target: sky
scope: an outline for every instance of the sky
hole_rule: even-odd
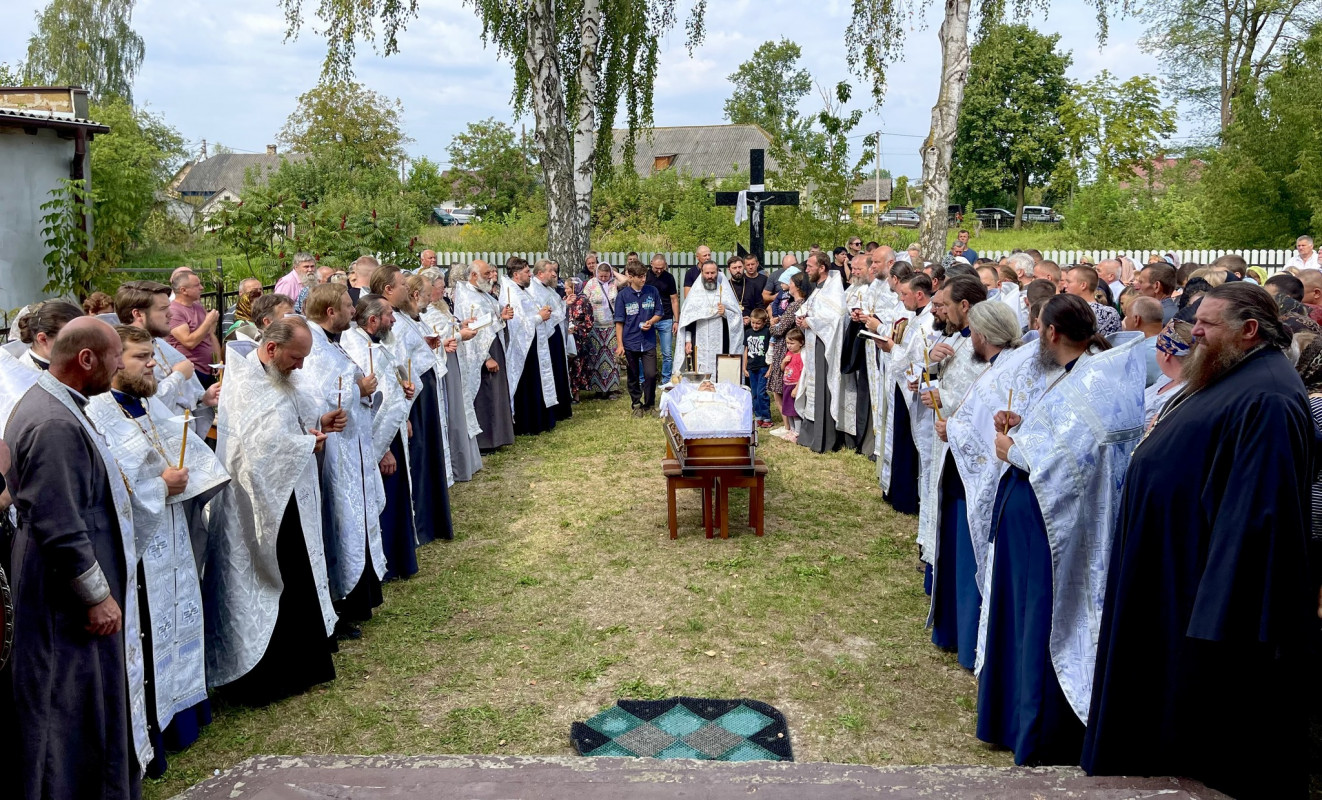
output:
[[[145,41],[146,56],[134,88],[135,98],[180,131],[196,157],[203,140],[242,152],[262,152],[275,138],[299,95],[316,85],[326,48],[311,19],[296,40],[285,41],[285,20],[278,0],[226,0],[220,3],[191,0],[138,0],[131,23]],[[479,22],[471,7],[458,0],[419,0],[419,15],[399,38],[399,54],[383,59],[368,44],[358,47],[355,77],[371,89],[402,101],[409,154],[446,164],[448,143],[470,123],[492,117],[532,131],[532,115],[515,120],[511,106],[512,69],[481,43]],[[731,85],[727,77],[764,41],[791,37],[803,50],[802,64],[824,88],[851,78],[858,108],[871,101],[861,82],[848,74],[844,38],[850,15],[850,0],[820,0],[810,4],[780,0],[721,0],[708,4],[705,43],[689,54],[682,23],[665,38],[654,100],[656,126],[721,124]],[[854,139],[857,147],[867,132],[882,130],[882,167],[897,175],[920,175],[919,145],[929,126],[940,74],[939,26],[942,3],[929,1],[908,28],[905,60],[891,67],[883,107],[867,109]],[[1106,48],[1098,47],[1095,11],[1081,0],[1053,3],[1049,15],[1036,14],[1026,21],[1042,32],[1061,34],[1060,48],[1074,53],[1069,77],[1085,81],[1107,68],[1121,80],[1137,74],[1160,74],[1156,59],[1140,50],[1141,20],[1114,20]],[[0,62],[22,61],[38,13],[47,0],[5,0],[0,5]],[[802,102],[800,111],[815,114],[823,105],[815,92]],[[1177,140],[1189,137],[1197,127],[1182,115]]]

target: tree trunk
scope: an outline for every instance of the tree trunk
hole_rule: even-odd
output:
[[[599,75],[598,53],[600,41],[602,15],[601,0],[584,0],[580,21],[580,38],[576,124],[573,133],[574,183],[575,214],[582,237],[580,263],[588,250],[591,227],[591,213],[597,132],[595,114]]]
[[[1027,175],[1024,169],[1017,170],[1017,202],[1016,215],[1013,226],[1014,229],[1021,229],[1023,222],[1023,216],[1025,203],[1026,185]]]
[[[932,110],[930,133],[922,148],[923,206],[920,225],[920,246],[925,259],[939,262],[946,251],[950,172],[958,118],[970,67],[970,53],[968,43],[968,27],[970,0],[945,0],[945,16],[939,31],[942,53],[942,81],[938,99]]]
[[[531,97],[535,118],[533,147],[542,165],[548,205],[548,249],[550,258],[558,263],[562,277],[576,272],[583,262],[587,251],[587,232],[576,210],[575,165],[566,112],[565,90],[558,57],[554,0],[529,0],[526,13],[527,45],[523,57],[531,77]]]

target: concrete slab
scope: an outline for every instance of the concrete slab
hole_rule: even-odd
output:
[[[962,766],[886,767],[813,763],[666,761],[644,759],[495,756],[315,756],[299,757],[257,756],[187,791],[180,800],[449,800],[727,800],[754,797],[758,800],[843,800],[847,798],[1012,800],[1123,800],[1154,797],[1163,800],[1227,800],[1227,796],[1189,780],[1169,778],[1088,777],[1075,768],[995,768]]]

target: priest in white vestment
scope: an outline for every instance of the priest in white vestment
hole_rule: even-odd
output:
[[[512,359],[507,356],[507,321],[513,317],[513,310],[502,304],[493,293],[498,281],[496,269],[484,261],[478,260],[459,268],[462,279],[454,282],[454,314],[461,319],[471,319],[470,327],[479,333],[471,339],[460,342],[458,354],[463,375],[465,398],[473,404],[479,427],[477,440],[481,451],[493,450],[513,443],[514,432],[512,395],[506,372]]]
[[[144,651],[148,668],[148,718],[154,732],[161,734],[169,750],[180,750],[192,743],[210,718],[206,681],[201,588],[193,548],[192,520],[201,525],[200,515],[189,513],[189,504],[203,505],[229,483],[229,477],[201,436],[190,430],[186,443],[183,438],[185,422],[155,398],[154,339],[145,329],[119,325],[124,365],[112,380],[111,391],[91,397],[85,410],[134,488],[131,497],[141,576],[147,601],[142,611]],[[147,772],[154,777],[165,768],[162,751]]]
[[[553,429],[557,419],[555,411],[558,400],[550,349],[550,335],[554,332],[550,308],[538,302],[527,289],[533,281],[531,267],[525,259],[514,257],[507,264],[509,274],[501,279],[500,294],[502,303],[513,310],[513,318],[509,321],[508,376],[514,408],[515,434],[533,435]]]
[[[298,393],[290,378],[313,348],[307,321],[291,315],[271,323],[255,351],[244,357],[229,347],[226,358],[226,385],[218,409],[218,457],[232,479],[223,510],[215,514],[203,584],[207,638],[208,683],[222,687],[230,701],[246,704],[266,704],[335,678],[332,637],[337,619],[329,589],[321,524],[321,500],[316,453],[323,449],[326,437],[342,429],[345,417],[343,410],[318,415],[319,403]]]
[[[917,379],[921,378],[922,364],[934,321],[930,307],[932,286],[930,277],[923,273],[909,270],[902,279],[896,280],[896,292],[907,314],[896,318],[890,338],[878,343],[890,357],[883,382],[892,408],[887,411],[885,451],[883,455],[880,479],[884,497],[897,512],[916,515],[919,511],[920,456],[914,437],[912,421],[915,409],[921,407],[918,401]]]
[[[726,277],[720,274],[715,262],[709,261],[702,265],[700,276],[692,285],[681,306],[679,324],[679,340],[683,347],[687,362],[698,372],[716,376],[717,356],[743,353],[743,331],[742,310]]]
[[[446,421],[449,433],[447,441],[452,480],[462,482],[470,481],[474,473],[482,468],[481,454],[476,440],[480,431],[473,402],[467,392],[459,351],[461,343],[478,335],[455,316],[445,295],[445,274],[438,270],[427,270],[432,281],[429,304],[422,310],[421,321],[434,333],[441,338],[446,366],[443,377]]]
[[[801,353],[804,369],[795,406],[801,420],[797,442],[817,452],[831,452],[840,448],[845,434],[853,434],[856,422],[855,403],[856,397],[852,381],[843,381],[840,370],[841,340],[849,316],[845,304],[843,281],[839,272],[831,269],[827,256],[813,252],[806,261],[807,276],[817,285],[798,310],[796,323],[805,335],[805,344]]]

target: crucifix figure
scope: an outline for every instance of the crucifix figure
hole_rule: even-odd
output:
[[[750,234],[749,252],[757,257],[759,263],[764,265],[765,219],[763,212],[763,206],[778,205],[795,206],[799,205],[799,193],[795,191],[765,191],[764,172],[765,151],[761,149],[750,149],[750,188],[742,193],[749,210]],[[716,206],[738,206],[741,192],[715,192],[715,202]]]

